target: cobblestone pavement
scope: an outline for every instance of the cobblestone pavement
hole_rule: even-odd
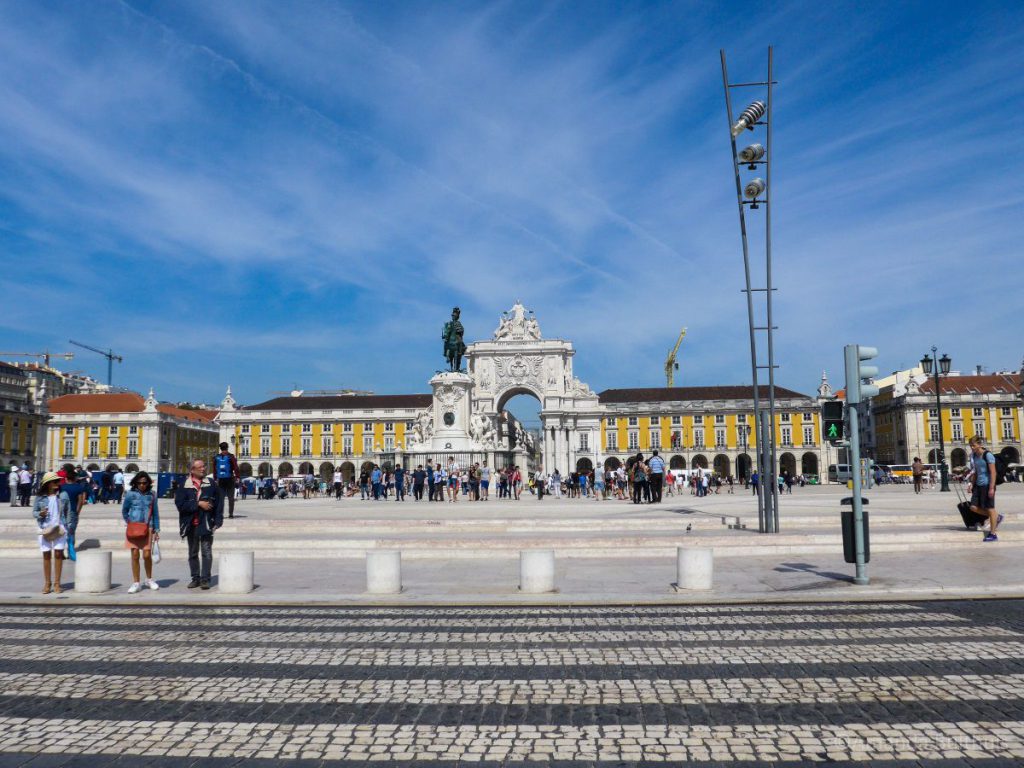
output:
[[[1024,765],[1024,601],[606,608],[161,608],[0,606],[0,766],[199,766],[342,765],[377,761],[444,768],[470,762],[480,765],[606,766],[688,762],[700,765],[871,761],[873,765]]]

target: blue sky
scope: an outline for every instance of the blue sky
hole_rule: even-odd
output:
[[[1020,103],[1024,103],[1024,5],[1007,3],[765,3],[755,6],[676,3],[104,2],[85,3],[0,3],[0,244],[5,254],[0,325],[6,348],[64,350],[70,337],[124,354],[114,382],[171,399],[219,401],[228,383],[242,402],[261,401],[277,390],[351,387],[386,392],[421,391],[441,360],[439,330],[454,303],[462,307],[468,340],[490,337],[501,311],[518,298],[536,311],[545,335],[576,342],[576,373],[595,388],[662,385],[664,356],[682,325],[690,329],[680,356],[682,385],[749,382],[749,358],[737,219],[717,53],[724,46],[734,80],[762,78],[767,43],[776,45],[775,256],[778,383],[811,393],[824,367],[838,381],[845,342],[877,345],[883,372],[911,365],[935,342],[960,367],[1016,368],[1021,362],[1023,200]],[[82,351],[67,367],[105,376],[104,360]]]

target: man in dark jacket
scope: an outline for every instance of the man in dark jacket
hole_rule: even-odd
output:
[[[220,452],[214,456],[211,467],[222,496],[227,502],[229,518],[234,519],[235,489],[241,478],[237,461],[235,456],[228,451],[228,443],[222,441],[219,445]]]
[[[205,477],[205,463],[199,458],[191,463],[189,476],[175,493],[175,503],[179,513],[180,536],[188,542],[188,560],[191,578],[188,588],[199,587],[204,590],[210,589],[213,533],[223,525],[223,495],[211,477]]]

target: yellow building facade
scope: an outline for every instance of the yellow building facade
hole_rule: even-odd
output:
[[[965,466],[969,457],[967,442],[974,435],[981,436],[992,450],[1003,454],[1010,463],[1019,463],[1023,452],[1024,402],[1021,398],[1021,375],[1014,373],[962,376],[942,376],[939,385],[941,412],[936,402],[934,379],[910,380],[904,384],[884,387],[872,401],[868,428],[862,448],[880,464],[908,464],[917,456],[927,463],[938,463],[941,435],[949,465],[953,470]]]

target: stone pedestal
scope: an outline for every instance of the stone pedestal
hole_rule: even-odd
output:
[[[471,449],[471,440],[469,431],[471,414],[471,395],[473,380],[469,374],[458,372],[446,372],[435,375],[430,381],[433,395],[433,413],[434,425],[430,448],[436,451],[463,451]]]
[[[367,592],[373,594],[396,594],[402,592],[401,565],[401,552],[397,550],[371,550],[366,553]]]
[[[713,550],[709,548],[677,547],[677,577],[676,590],[711,590],[713,585]]]
[[[520,592],[532,594],[555,592],[555,559],[553,550],[525,550],[520,553]]]
[[[112,556],[110,551],[87,551],[78,553],[74,568],[74,588],[76,592],[93,593],[101,593],[111,590],[111,568]]]
[[[230,552],[220,554],[218,578],[218,588],[221,593],[232,594],[244,594],[254,591],[254,554],[251,550],[241,552]]]

